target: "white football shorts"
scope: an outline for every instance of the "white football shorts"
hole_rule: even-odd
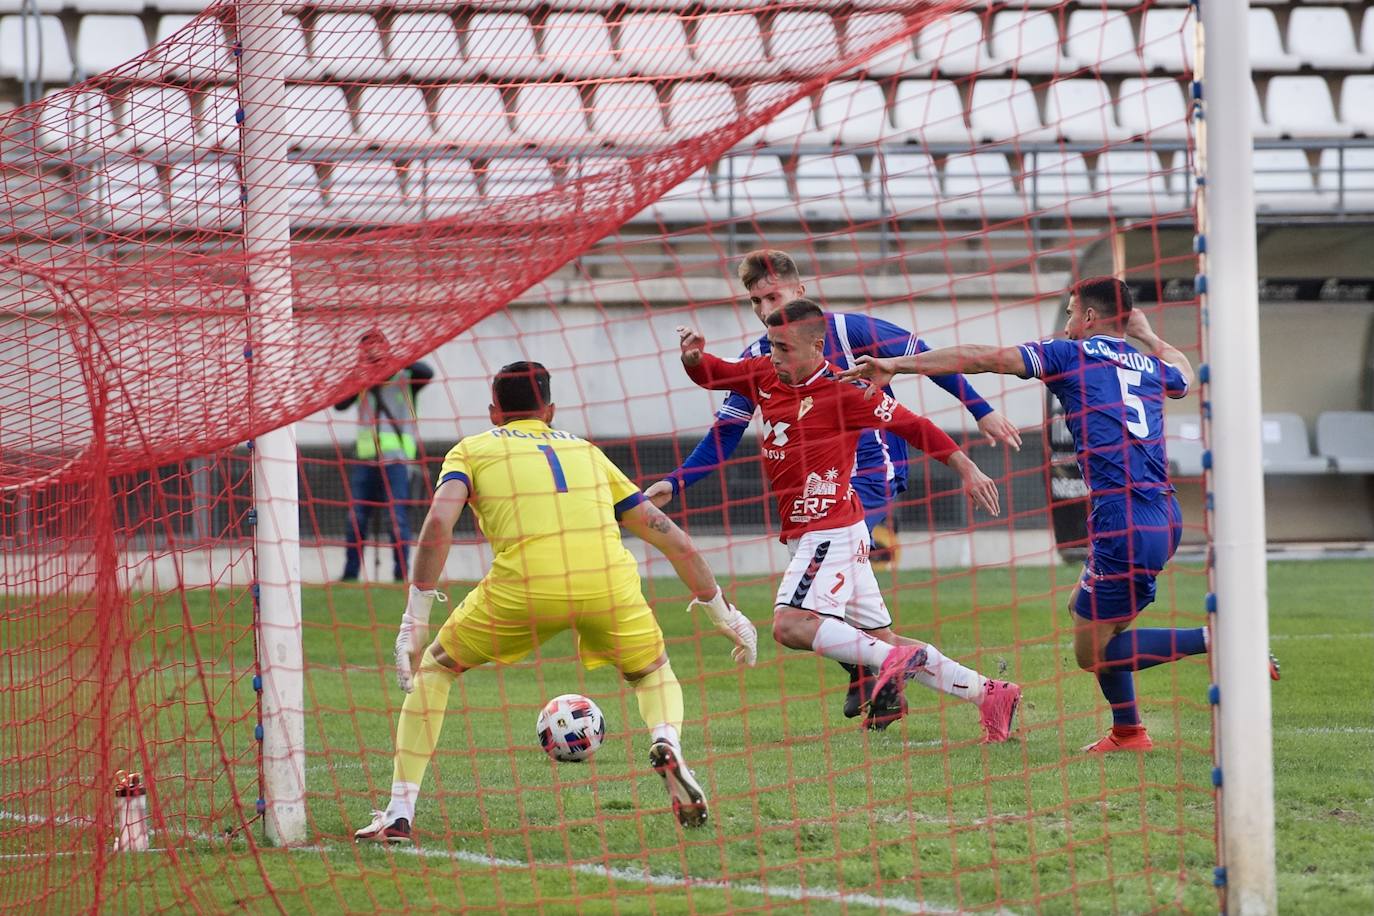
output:
[[[892,620],[869,561],[870,533],[864,521],[842,528],[809,531],[787,543],[792,557],[777,590],[775,605],[786,605],[841,619],[858,629],[871,630],[890,627]]]

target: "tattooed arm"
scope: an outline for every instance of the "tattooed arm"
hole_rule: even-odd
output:
[[[645,500],[622,514],[619,520],[623,527],[655,548],[669,560],[679,577],[699,600],[708,601],[717,594],[718,588],[714,575],[688,535],[649,501]]]

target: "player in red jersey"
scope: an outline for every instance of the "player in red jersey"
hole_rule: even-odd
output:
[[[840,382],[823,355],[826,326],[823,310],[811,300],[797,299],[771,314],[766,320],[771,354],[732,363],[704,352],[705,339],[694,329],[679,328],[681,358],[691,379],[704,388],[739,392],[761,406],[764,431],[762,450],[766,475],[777,498],[783,540],[793,555],[775,597],[773,636],[784,647],[813,652],[843,663],[875,667],[880,671],[870,696],[877,695],[886,684],[914,679],[926,686],[978,705],[986,743],[1007,740],[1022,690],[1016,684],[988,679],[940,653],[936,646],[892,634],[890,616],[868,560],[870,540],[862,506],[850,484],[857,438],[867,429],[889,430],[958,472],[974,501],[994,516],[1000,511],[997,487],[941,429],[886,396],[876,401],[866,399],[863,387]]]

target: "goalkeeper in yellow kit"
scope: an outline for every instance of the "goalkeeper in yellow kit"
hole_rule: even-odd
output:
[[[637,563],[620,539],[621,526],[661,551],[718,627],[735,643],[735,660],[751,665],[756,661],[757,634],[753,625],[723,597],[713,575],[687,535],[653,505],[597,447],[573,434],[549,427],[554,415],[548,370],[536,362],[517,362],[502,368],[492,384],[491,429],[463,439],[448,454],[417,545],[408,597],[394,649],[398,682],[406,694],[398,721],[390,804],[355,834],[355,841],[410,842],[419,787],[438,740],[451,687],[458,674],[488,662],[513,663],[544,639],[568,628],[575,630],[579,655],[586,668],[612,664],[633,687],[642,717],[653,733],[649,764],[664,778],[679,823],[690,828],[706,823],[708,806],[702,790],[683,759],[679,735],[683,717],[682,693],[667,656],[662,633],[642,594]],[[436,590],[462,508],[470,502],[495,555],[489,572],[450,615],[426,649],[431,604],[445,600]]]

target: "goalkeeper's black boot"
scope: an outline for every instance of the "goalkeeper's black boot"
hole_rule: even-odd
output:
[[[904,690],[904,684],[895,678],[885,684],[873,697],[868,705],[863,724],[866,729],[880,732],[907,714],[908,708]]]
[[[867,699],[866,690],[875,675],[873,671],[858,665],[840,662],[840,666],[848,673],[850,678],[848,690],[844,701],[843,714],[845,718],[854,718],[860,714]]]

